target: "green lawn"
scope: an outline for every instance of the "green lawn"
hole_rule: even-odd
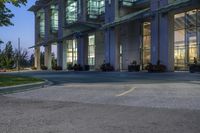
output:
[[[0,75],[0,87],[12,86],[17,85],[32,83],[40,82],[44,80],[30,77],[28,77],[13,76],[9,75]]]

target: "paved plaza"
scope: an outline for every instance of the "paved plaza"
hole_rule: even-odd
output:
[[[46,86],[23,92],[13,94],[1,95],[0,98],[0,130],[6,133],[90,133],[200,133],[200,74],[191,74],[187,72],[165,73],[142,73],[114,72],[110,73],[94,72],[27,72],[25,73],[16,73],[19,75],[39,77],[48,80],[53,83],[49,86]]]

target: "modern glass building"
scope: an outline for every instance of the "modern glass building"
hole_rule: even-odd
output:
[[[85,65],[90,65],[91,68],[97,71],[104,62],[110,63],[117,70],[126,70],[131,62],[135,61],[141,65],[141,69],[145,69],[145,66],[149,63],[156,64],[159,59],[162,64],[166,65],[168,71],[183,70],[188,70],[188,64],[193,63],[194,58],[200,60],[200,4],[199,0],[37,0],[35,4],[29,10],[35,13],[35,47],[35,67],[40,68],[40,48],[45,47],[45,64],[50,70],[52,66],[51,59],[52,44],[57,46],[57,64],[64,69],[68,69],[68,66],[76,64]]]

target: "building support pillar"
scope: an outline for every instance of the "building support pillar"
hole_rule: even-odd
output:
[[[120,52],[119,51],[119,41],[118,32],[117,28],[109,28],[111,29],[106,29],[105,34],[105,62],[108,63],[109,63],[113,66],[115,70],[119,70],[120,69],[119,56]]]
[[[36,69],[37,67],[37,70],[40,70],[41,68],[40,55],[40,47],[35,47],[35,59],[34,63],[35,61],[34,65]]]
[[[51,45],[47,45],[49,46],[45,46],[45,60],[44,58],[45,62],[45,66],[50,70],[52,69],[52,56],[51,49]]]
[[[87,51],[88,39],[88,35],[84,35],[86,36],[83,36],[77,39],[77,43],[78,55],[78,59],[77,60],[78,64],[82,65],[83,66],[87,64],[88,64],[87,61],[88,55]]]

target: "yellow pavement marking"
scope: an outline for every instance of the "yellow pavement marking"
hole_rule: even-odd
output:
[[[137,88],[131,88],[131,89],[115,96],[119,97],[123,96],[135,90]]]

